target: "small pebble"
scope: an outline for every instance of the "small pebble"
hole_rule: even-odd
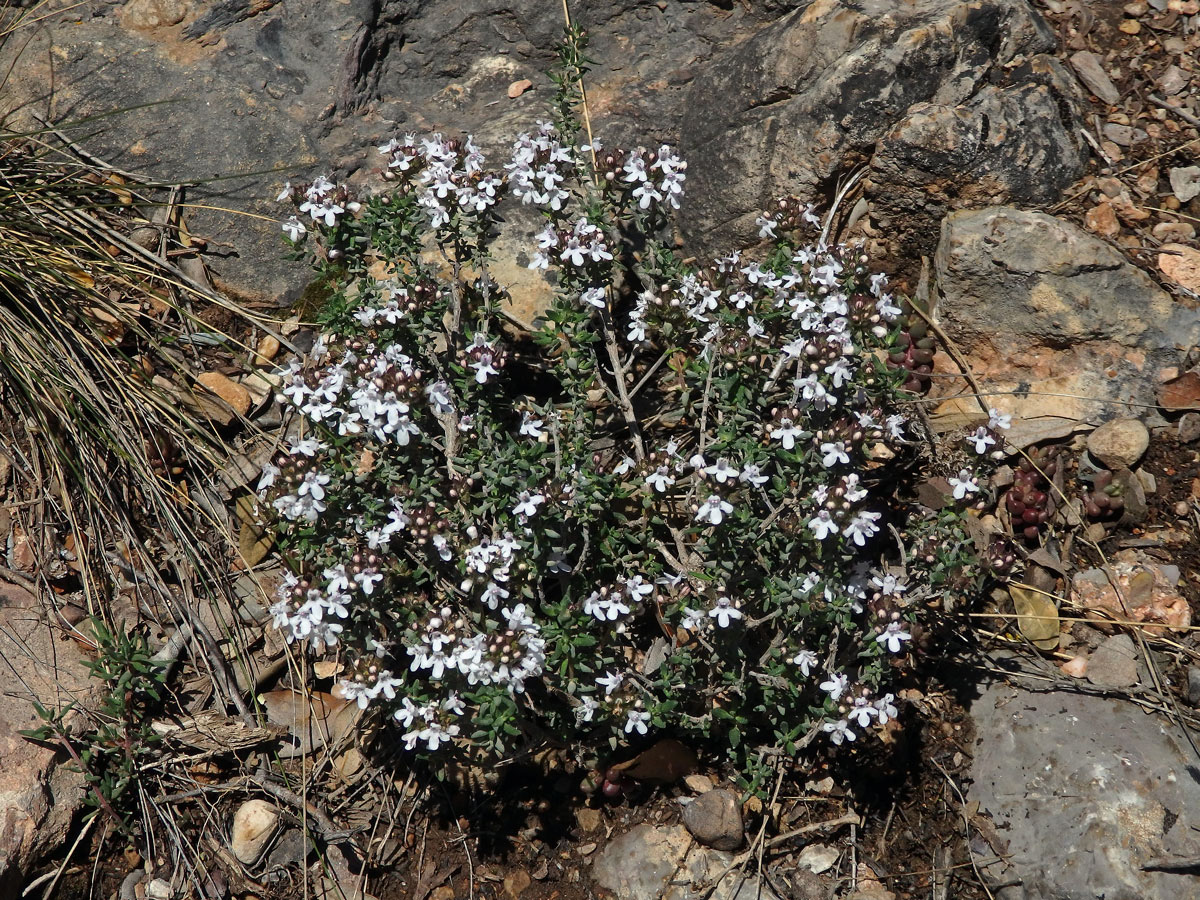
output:
[[[1190,512],[1190,505],[1185,501],[1179,501],[1174,506],[1174,512],[1177,517],[1183,518],[1188,516]]]

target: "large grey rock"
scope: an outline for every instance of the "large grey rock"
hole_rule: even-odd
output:
[[[776,197],[791,193],[826,203],[838,180],[879,152],[871,177],[871,193],[879,207],[919,212],[927,230],[946,207],[991,196],[1048,199],[1082,172],[1083,156],[1074,134],[1075,84],[1046,52],[1054,48],[1053,34],[1029,4],[1016,0],[920,0],[904,4],[875,0],[852,4],[817,0],[740,43],[699,73],[689,93],[693,107],[705,111],[685,122],[680,143],[690,166],[684,220],[690,238],[704,250],[756,240],[755,216]],[[917,191],[940,184],[945,197],[931,205],[916,203]],[[893,195],[888,179],[901,178]]]
[[[322,172],[360,185],[381,162],[373,149],[399,131],[472,132],[497,166],[515,133],[550,115],[553,86],[547,75],[563,32],[562,6],[537,0],[380,0],[184,3],[177,0],[75,5],[65,16],[47,15],[2,49],[0,63],[9,74],[0,111],[9,125],[38,128],[33,112],[64,124],[70,136],[113,164],[169,182],[194,181],[186,213],[191,234],[209,239],[209,264],[218,287],[254,301],[293,301],[311,277],[308,267],[287,260],[278,223],[285,210],[275,200],[285,180],[305,181]],[[637,0],[597,0],[573,5],[577,23],[590,33],[589,55],[598,61],[587,78],[593,125],[605,142],[676,143],[687,83],[716,47],[730,45],[795,5],[792,1],[733,6],[726,11],[708,3],[645,4]],[[528,77],[534,87],[518,98],[508,98],[508,85]]]
[[[1016,414],[1008,438],[1019,445],[1120,416],[1141,403],[1152,408],[1163,371],[1180,363],[1181,353],[1200,338],[1200,314],[1175,303],[1144,273],[1108,244],[1053,216],[1005,207],[951,213],[944,221],[934,263],[937,286],[936,315],[943,329],[968,357],[984,391],[995,392],[986,399]],[[938,427],[953,428],[979,419],[979,408],[972,397],[944,402],[933,418]]]
[[[84,799],[83,777],[62,764],[69,759],[59,746],[35,744],[21,736],[18,731],[35,729],[43,723],[33,708],[34,699],[52,711],[74,700],[86,707],[88,679],[80,647],[51,629],[42,616],[41,604],[30,592],[0,581],[0,658],[4,658],[6,689],[0,696],[0,896],[18,896],[22,875],[43,855],[54,850],[63,842]]]
[[[978,735],[967,800],[977,800],[1009,844],[1010,860],[1023,884],[1005,891],[1006,900],[1192,900],[1200,897],[1200,880],[1193,874],[1142,868],[1148,864],[1200,859],[1200,782],[1186,738],[1170,723],[1133,705],[1106,698],[1066,693],[1030,693],[999,683],[987,687],[971,709]]]
[[[778,895],[758,879],[729,869],[733,854],[695,845],[684,826],[657,826],[642,824],[610,841],[593,863],[593,878],[599,886],[612,893],[619,900],[758,900],[779,900]],[[709,890],[715,879],[725,876],[714,890]]]

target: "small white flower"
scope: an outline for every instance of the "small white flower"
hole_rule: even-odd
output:
[[[838,702],[849,686],[849,679],[847,675],[843,674],[830,675],[829,680],[820,683],[819,688],[829,694],[831,701]]]
[[[726,458],[722,457],[715,463],[704,468],[705,474],[712,476],[719,483],[723,484],[728,481],[738,477],[739,471],[736,467],[730,466]]]
[[[593,697],[589,696],[583,696],[579,706],[575,707],[574,711],[577,723],[591,722],[599,705]]]
[[[803,430],[793,424],[793,420],[789,417],[782,417],[780,421],[779,427],[770,432],[770,437],[775,440],[779,440],[785,450],[793,450],[797,438],[803,435]]]
[[[613,473],[620,476],[624,475],[631,471],[635,464],[635,460],[627,454],[615,468],[614,466]]]
[[[295,215],[282,223],[282,230],[293,244],[297,242],[307,233],[307,228]]]
[[[646,484],[650,486],[659,493],[664,493],[668,487],[675,483],[674,477],[670,475],[670,471],[668,467],[664,465],[659,467],[645,479]]]
[[[844,441],[821,443],[820,450],[823,455],[822,462],[825,467],[829,468],[839,463],[844,464],[848,464],[850,460],[847,454]]]
[[[596,684],[605,688],[605,696],[611,696],[624,683],[624,675],[619,672],[609,672],[604,676],[596,679]]]
[[[840,745],[845,741],[853,742],[856,738],[855,733],[850,730],[848,721],[844,719],[834,722],[827,722],[822,726],[822,730],[830,735],[831,742],[836,745]]]
[[[808,677],[813,666],[817,665],[818,661],[818,657],[813,651],[802,648],[792,660],[792,663],[799,667],[803,676]]]
[[[861,511],[844,527],[843,534],[861,548],[865,546],[866,540],[878,532],[880,528],[875,524],[881,517],[881,513],[875,512]]]
[[[519,517],[527,517],[535,515],[537,512],[538,506],[544,503],[546,499],[544,495],[533,493],[530,491],[522,491],[518,497],[518,504],[513,510],[513,514]]]
[[[727,628],[732,620],[743,619],[743,614],[727,596],[718,596],[714,605],[708,612],[708,616],[717,620],[718,625],[722,628]]]
[[[592,287],[583,291],[581,295],[581,299],[584,303],[599,309],[604,309],[606,305],[605,290],[601,287]]]
[[[629,710],[627,714],[627,721],[624,728],[625,733],[628,734],[636,730],[639,734],[643,735],[647,734],[648,727],[651,717],[649,713],[637,710]]]
[[[738,477],[739,481],[758,487],[765,483],[769,480],[767,476],[762,474],[760,468],[757,464],[748,463],[744,465],[743,469]]]
[[[717,525],[721,523],[726,515],[733,511],[733,505],[714,494],[709,497],[699,509],[695,517],[695,521],[706,521],[710,524]]]
[[[989,434],[985,426],[979,426],[974,433],[966,437],[967,442],[974,444],[975,451],[979,454],[983,454],[987,452],[987,448],[996,443],[995,439]]]
[[[543,421],[539,419],[534,419],[529,412],[524,412],[519,431],[520,435],[538,438],[543,434]]]
[[[897,621],[889,623],[885,630],[876,637],[876,642],[887,646],[888,650],[893,653],[898,653],[902,650],[903,642],[911,640],[913,636],[905,630],[902,622]]]
[[[810,519],[807,526],[813,531],[817,539],[822,541],[826,539],[829,535],[838,533],[840,530],[836,522],[834,522],[828,510],[821,509],[814,518]]]
[[[898,715],[898,710],[894,704],[895,699],[893,694],[889,693],[875,702],[874,706],[878,713],[878,720],[880,725],[884,725],[887,721],[896,719]]]
[[[708,618],[706,611],[693,609],[685,606],[683,610],[684,617],[679,626],[687,631],[697,631],[704,625]]]
[[[979,490],[979,486],[975,479],[971,478],[971,472],[966,469],[961,469],[957,477],[950,477],[948,480],[953,489],[953,496],[955,500],[960,500],[964,499],[966,495],[975,493]]]
[[[1008,430],[1011,426],[1012,414],[1006,414],[995,408],[989,408],[989,418],[988,427],[993,429]]]
[[[859,727],[864,729],[868,727],[874,719],[878,717],[880,711],[874,707],[866,697],[860,696],[855,698],[853,706],[848,715],[848,719],[856,723]]]

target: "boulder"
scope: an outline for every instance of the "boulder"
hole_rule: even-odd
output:
[[[1076,136],[1075,109],[1081,96],[1073,81],[1047,52],[1055,46],[1052,32],[1032,8],[1019,0],[920,0],[905,4],[874,0],[848,5],[828,0],[815,0],[732,48],[699,73],[690,91],[690,105],[706,112],[685,122],[680,142],[689,166],[683,223],[695,248],[708,252],[757,240],[756,216],[775,198],[792,193],[825,205],[844,176],[870,160],[869,194],[884,216],[916,216],[906,229],[929,232],[946,209],[999,197],[1045,200],[1053,197],[1082,172],[1084,154]]]
[[[474,133],[492,165],[500,166],[516,132],[550,116],[554,86],[547,75],[563,33],[562,6],[531,0],[463,0],[451,4],[398,0],[287,0],[186,3],[176,0],[139,0],[125,4],[99,3],[39,17],[38,26],[0,48],[0,63],[9,74],[0,115],[9,127],[42,128],[33,113],[59,123],[71,137],[108,162],[168,183],[189,182],[185,215],[190,234],[207,240],[206,262],[216,287],[248,301],[286,303],[297,300],[312,275],[307,266],[286,259],[288,248],[277,221],[287,217],[276,198],[286,180],[302,183],[322,173],[359,187],[377,186],[378,146],[403,131]],[[725,9],[706,3],[647,4],[631,0],[597,0],[575,6],[576,22],[590,33],[589,101],[595,133],[607,143],[634,142],[650,146],[676,142],[688,84],[715,47],[735,43],[796,5],[790,0],[776,0]],[[537,300],[524,301],[531,284],[518,286],[517,311],[537,312]],[[510,84],[528,79],[530,88],[510,98]]]
[[[1154,405],[1162,376],[1179,365],[1183,352],[1200,338],[1200,314],[1174,302],[1149,277],[1108,244],[1053,216],[1003,207],[951,213],[944,221],[933,266],[938,288],[934,312],[942,328],[967,357],[988,401],[1014,414],[1008,441],[1019,446],[1127,415],[1140,404]],[[933,416],[935,427],[946,431],[978,421],[981,412],[973,397],[943,401]],[[945,394],[958,393],[962,384],[955,379],[940,379]],[[938,354],[946,374],[958,374],[947,354]]]
[[[89,685],[82,648],[56,631],[45,621],[40,601],[25,589],[0,581],[0,655],[6,662],[8,690],[0,694],[0,896],[18,896],[22,876],[44,855],[57,849],[64,841],[86,794],[82,778],[73,768],[64,749],[51,743],[35,743],[21,736],[18,731],[37,729],[44,721],[35,713],[34,700],[52,711],[74,700],[83,706],[87,705]]]
[[[1154,864],[1200,858],[1200,784],[1193,775],[1193,755],[1185,736],[1167,719],[1110,698],[1064,692],[1030,693],[1002,683],[988,686],[971,709],[977,732],[968,801],[977,801],[1007,841],[1011,864],[1024,889],[1007,888],[1003,896],[1060,900],[1101,897],[1111,900],[1181,900],[1200,897],[1200,888],[1193,873],[1154,868]]]

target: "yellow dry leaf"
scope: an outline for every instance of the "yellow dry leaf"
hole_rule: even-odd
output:
[[[1008,590],[1018,617],[1018,626],[1023,635],[1040,649],[1050,650],[1058,648],[1060,625],[1058,611],[1051,597],[1045,593],[1025,585],[1009,584]]]

